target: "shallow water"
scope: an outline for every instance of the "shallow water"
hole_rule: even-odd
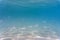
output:
[[[60,28],[60,2],[59,4],[60,1],[58,0],[45,0],[41,1],[37,0],[33,1],[35,0],[27,0],[29,1],[25,0],[26,1],[22,0],[18,1],[20,0],[3,0],[1,1],[0,2],[1,2],[0,5],[0,33],[1,37],[2,35],[6,37],[8,36],[6,35],[11,36],[9,35],[14,36],[23,32],[23,35],[31,35],[32,37],[31,33],[36,31],[36,34],[32,34],[35,35],[39,36],[38,35],[40,36],[47,37],[51,37],[56,38],[54,37],[59,38],[60,38],[60,33],[59,35],[60,31],[59,32]]]

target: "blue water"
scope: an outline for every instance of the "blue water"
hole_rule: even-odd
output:
[[[51,30],[53,27],[53,30],[55,30],[59,36],[60,34],[58,33],[60,33],[59,29],[60,31],[59,27],[60,29],[60,4],[58,2],[57,5],[53,4],[55,6],[52,6],[48,4],[48,6],[39,6],[39,3],[35,5],[34,3],[33,6],[27,6],[29,7],[25,6],[27,7],[16,5],[11,3],[11,4],[7,2],[9,1],[2,1],[0,4],[0,20],[4,20],[3,21],[0,25],[0,28],[3,28],[0,30],[4,30],[4,27],[6,29],[8,27],[12,27],[14,25],[18,27],[22,26],[20,27],[26,26],[35,25],[36,24],[40,25],[38,28],[42,27],[46,25],[47,25],[51,26],[52,24]],[[46,23],[43,23],[43,21],[46,21]]]

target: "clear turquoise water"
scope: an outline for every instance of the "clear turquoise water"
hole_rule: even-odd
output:
[[[47,6],[41,6],[39,5],[40,3],[37,3],[37,4],[35,3],[35,4],[32,4],[33,5],[29,4],[29,5],[27,4],[28,6],[25,6],[26,4],[23,5],[23,6],[19,6],[19,5],[13,4],[14,2],[10,3],[7,0],[6,1],[3,1],[0,3],[0,19],[1,21],[0,21],[0,30],[4,31],[8,27],[16,26],[16,27],[24,27],[25,26],[25,27],[28,27],[28,26],[33,26],[37,24],[39,25],[37,29],[39,29],[40,27],[48,26],[50,29],[52,29],[57,32],[58,35],[60,35],[59,33],[60,33],[59,29],[60,30],[60,3],[59,2],[54,4],[53,3],[50,6],[49,4]],[[33,27],[33,29],[36,27]],[[29,5],[31,5],[30,7]],[[54,0],[53,1],[54,2]],[[56,0],[55,0],[56,1]],[[52,2],[52,1],[51,1]],[[1,32],[1,31],[0,32]]]

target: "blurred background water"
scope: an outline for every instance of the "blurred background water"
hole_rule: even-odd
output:
[[[59,4],[60,1],[58,0],[42,0],[44,1],[40,0],[42,1],[38,0],[24,0],[26,1],[22,0],[1,0],[0,3],[0,32],[2,32],[6,30],[8,28],[13,28],[11,27],[15,26],[19,28],[21,27],[25,27],[34,26],[31,28],[36,29],[35,26],[39,26],[36,28],[40,30],[43,30],[38,28],[46,27],[44,26],[49,27],[47,28],[54,30],[52,31],[56,31],[57,35],[60,36],[60,2]]]

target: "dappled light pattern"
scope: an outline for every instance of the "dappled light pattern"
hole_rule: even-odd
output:
[[[26,27],[24,26],[24,27],[16,27],[17,26],[9,27],[9,28],[7,28],[7,30],[2,33],[2,34],[0,34],[1,36],[0,36],[0,40],[60,40],[58,35],[57,34],[52,28],[50,28],[49,26],[43,26],[43,27],[39,27],[39,25],[37,24],[33,26],[28,26],[28,27]],[[45,22],[44,22],[45,23]],[[39,28],[38,27],[39,27]],[[37,29],[38,28],[38,29]]]

